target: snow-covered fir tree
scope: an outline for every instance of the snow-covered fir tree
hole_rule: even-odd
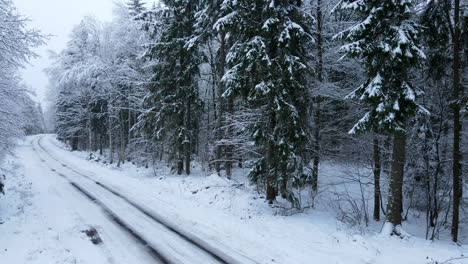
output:
[[[164,26],[161,30],[161,35],[156,44],[150,47],[148,51],[148,56],[154,63],[152,67],[154,75],[151,80],[150,91],[145,101],[146,108],[150,109],[146,126],[151,132],[155,140],[167,144],[169,151],[170,159],[177,162],[177,171],[180,175],[185,168],[185,174],[190,174],[190,166],[192,155],[195,149],[198,133],[199,114],[203,104],[199,98],[197,79],[201,57],[196,44],[193,40],[195,20],[198,4],[198,0],[168,0],[163,2],[166,7],[164,18]]]
[[[348,98],[357,98],[368,106],[368,111],[365,115],[352,129],[351,134],[370,131],[377,129],[390,132],[394,135],[391,179],[388,206],[388,221],[392,226],[389,233],[403,234],[399,227],[402,220],[402,191],[405,159],[406,137],[406,125],[409,119],[419,111],[426,111],[417,104],[417,95],[421,92],[411,84],[411,69],[420,65],[425,56],[418,43],[419,27],[413,18],[412,1],[408,0],[390,0],[386,1],[370,0],[343,0],[335,7],[335,12],[351,11],[356,13],[364,19],[335,37],[344,39],[347,43],[340,50],[347,55],[361,59],[368,75],[367,81],[356,89]]]
[[[224,97],[242,96],[247,106],[261,111],[261,118],[250,128],[252,139],[260,153],[250,174],[251,181],[265,184],[268,202],[273,202],[278,193],[291,201],[294,206],[299,205],[294,194],[295,187],[304,185],[311,176],[305,149],[309,140],[309,131],[307,123],[308,94],[306,76],[310,70],[307,61],[308,50],[313,42],[313,38],[309,32],[309,26],[313,20],[301,10],[302,1],[275,1],[271,0],[243,1],[225,0],[222,8],[231,11],[217,22],[217,26],[228,28],[234,43],[227,56],[229,68],[222,79],[227,88]]]
[[[129,10],[131,15],[136,16],[137,16],[143,13],[147,10],[146,8],[146,4],[144,1],[140,0],[129,0],[127,4]]]

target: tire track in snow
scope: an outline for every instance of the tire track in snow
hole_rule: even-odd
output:
[[[108,186],[77,170],[63,163],[52,155],[41,145],[42,137],[36,142],[42,151],[58,163],[63,167],[84,178],[85,178],[115,196],[123,200],[143,214],[159,224],[167,228],[167,229],[195,247],[211,256],[215,260],[220,263],[227,264],[232,264],[243,263],[224,253],[213,247],[206,242],[192,234],[180,229],[169,223],[165,219],[146,209],[142,206]],[[75,188],[80,188],[82,193],[86,191],[75,183]],[[83,194],[92,200],[91,197],[97,200],[94,196]],[[99,202],[101,207],[107,207],[101,202]],[[72,181],[62,174],[61,176],[67,178],[68,181]],[[247,259],[253,263],[255,262],[253,260]],[[163,262],[167,264],[172,262]],[[137,235],[141,238],[141,236]]]
[[[122,229],[132,237],[144,247],[148,252],[152,256],[156,263],[172,264],[172,262],[160,253],[135,231],[127,225],[124,222],[120,217],[116,215],[106,206],[90,193],[86,191],[76,183],[68,178],[67,176],[61,173],[49,166],[48,167],[57,175],[63,178],[73,187],[81,194],[94,203],[100,207],[109,217],[113,221]],[[33,150],[37,153],[42,163],[47,163],[41,156],[35,147],[33,146]],[[41,147],[38,142],[39,147],[43,148]]]

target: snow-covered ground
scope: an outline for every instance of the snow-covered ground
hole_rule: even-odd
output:
[[[16,157],[10,157],[6,162],[6,168],[9,172],[7,178],[5,196],[0,198],[0,252],[0,263],[16,264],[31,263],[43,264],[88,263],[153,263],[146,261],[149,257],[98,208],[80,195],[67,184],[44,166],[32,148],[31,142],[33,138],[29,138],[17,148]],[[98,230],[102,240],[107,242],[95,246],[83,231],[91,229],[93,227]]]
[[[189,177],[171,175],[166,167],[161,166],[154,170],[138,168],[128,163],[119,168],[88,160],[89,153],[79,152],[69,152],[53,135],[29,137],[17,150],[17,157],[7,160],[7,168],[12,172],[8,175],[6,196],[0,198],[0,221],[4,222],[0,227],[0,263],[150,263],[147,255],[95,205],[78,193],[50,170],[46,165],[52,166],[64,174],[74,174],[66,168],[62,168],[48,159],[42,161],[32,147],[39,142],[51,155],[69,167],[107,185],[163,217],[168,221],[193,234],[220,250],[243,259],[261,263],[383,263],[468,263],[468,249],[466,245],[458,246],[446,241],[427,241],[418,237],[418,223],[407,224],[406,229],[417,236],[404,240],[393,237],[382,237],[378,233],[382,223],[373,223],[365,231],[351,228],[336,219],[336,215],[324,205],[294,215],[284,216],[288,211],[282,208],[268,206],[252,186],[248,184],[245,178],[246,171],[237,170],[233,181],[207,174],[195,166],[195,173]],[[95,226],[104,242],[95,246],[82,231]],[[327,164],[322,170],[332,175],[346,169],[341,166]]]

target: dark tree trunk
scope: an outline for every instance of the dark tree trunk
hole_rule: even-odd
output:
[[[315,194],[318,188],[319,167],[320,161],[320,147],[321,135],[320,131],[321,127],[321,100],[320,95],[316,95],[316,99],[314,118],[315,123],[314,142],[314,148],[312,184],[312,188]],[[323,38],[322,33],[323,27],[322,4],[322,0],[317,0],[316,14],[317,20],[317,32],[316,36],[317,42],[317,62],[316,67],[318,84],[321,85],[323,81]]]
[[[178,155],[177,168],[177,173],[178,175],[182,175],[184,168],[184,164],[183,157],[181,155],[181,151]]]
[[[120,128],[120,145],[118,157],[119,159],[117,165],[117,167],[120,167],[120,165],[125,163],[125,151],[126,147],[125,138],[125,120],[123,116],[123,112],[121,110],[119,114]]]
[[[266,190],[266,199],[269,203],[271,205],[276,198],[277,194],[276,183],[277,175],[273,174],[269,174],[266,179],[267,183]],[[275,166],[274,158],[275,148],[273,145],[270,145],[267,155],[267,162],[271,163],[271,166]]]
[[[453,108],[454,121],[453,140],[453,172],[452,170],[453,178],[453,206],[452,223],[451,232],[453,242],[458,242],[459,220],[459,213],[460,201],[462,197],[462,189],[461,164],[460,143],[461,139],[462,123],[460,117],[462,88],[460,84],[460,27],[461,27],[459,19],[460,15],[460,0],[454,0],[454,14],[453,47],[453,101],[454,99]]]
[[[191,124],[191,105],[190,100],[187,101],[186,124],[186,133],[184,141],[185,162],[185,169],[186,175],[190,175],[191,171],[191,144],[192,138],[190,134],[192,129]]]
[[[93,149],[93,131],[91,123],[91,114],[89,114],[89,118],[88,131],[88,145],[87,149],[90,151],[94,150]]]
[[[317,192],[318,186],[319,169],[320,159],[320,118],[321,114],[320,109],[320,103],[318,97],[317,100],[315,112],[314,116],[315,118],[315,122],[314,143],[314,150],[312,178],[312,188],[315,194]]]
[[[388,200],[388,221],[395,227],[402,224],[402,220],[402,215],[401,217],[403,196],[402,194],[403,190],[404,171],[406,148],[406,134],[403,132],[395,132],[394,137],[392,159],[391,169],[390,190],[390,194]]]
[[[273,204],[273,202],[276,198],[277,192],[276,193],[276,189],[270,182],[267,184],[266,195],[266,200],[267,200],[269,204]]]
[[[113,164],[114,160],[114,147],[113,136],[112,131],[113,127],[111,113],[109,113],[109,163],[112,164]]]
[[[226,171],[226,175],[228,179],[231,179],[232,175],[233,161],[233,150],[234,148],[232,144],[228,144],[226,147],[226,160],[225,165]],[[234,112],[233,107],[233,100],[230,96],[227,101],[227,110],[228,114],[232,116]],[[234,135],[233,134],[233,130],[231,126],[228,126],[227,131],[227,135],[229,139],[232,139]]]
[[[103,154],[103,136],[104,135],[100,134],[99,139],[99,152],[102,157]]]
[[[224,90],[224,86],[221,79],[225,72],[226,56],[226,34],[222,33],[219,35],[220,45],[217,64],[217,79],[218,77],[217,84],[218,88],[217,93],[217,108],[216,133],[216,140],[220,141],[223,136],[222,130],[223,124],[224,110],[225,112],[224,105],[225,101],[223,97]],[[215,155],[215,167],[216,171],[220,176],[221,167],[223,146],[219,142],[216,146]]]
[[[93,140],[92,151],[94,151],[94,152],[98,150],[98,133],[97,131],[93,131]]]
[[[72,151],[77,151],[78,149],[78,139],[77,137],[73,137],[72,140]]]
[[[374,163],[373,167],[374,181],[374,209],[373,216],[375,221],[380,221],[380,202],[381,192],[380,188],[381,166],[381,155],[379,141],[376,134],[375,136],[374,134],[373,145],[373,157]]]
[[[222,101],[223,101],[222,95],[218,94],[217,101],[217,112],[216,129],[215,136],[217,141],[215,152],[215,169],[218,175],[221,175],[222,149],[223,146],[219,142],[222,138],[222,129],[223,105]],[[222,92],[218,90],[218,93]],[[220,83],[219,86],[221,86]]]
[[[266,178],[266,198],[270,205],[272,204],[278,194],[277,185],[278,174],[277,176],[278,168],[278,163],[275,157],[276,155],[276,148],[273,142],[269,144],[266,155],[266,162],[267,167],[273,168],[273,173],[270,169],[268,172],[269,173]],[[276,126],[276,116],[274,111],[270,111],[269,117],[270,119],[270,128],[272,132]],[[269,106],[271,110],[272,104],[272,99]]]

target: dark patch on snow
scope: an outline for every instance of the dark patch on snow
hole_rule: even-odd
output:
[[[4,190],[5,184],[4,186],[3,182],[6,178],[5,175],[2,175],[2,177],[0,177],[0,194],[5,194],[4,191]]]
[[[87,230],[83,230],[82,232],[86,234],[90,239],[93,244],[96,245],[101,244],[103,242],[99,235],[98,231],[93,227]]]

